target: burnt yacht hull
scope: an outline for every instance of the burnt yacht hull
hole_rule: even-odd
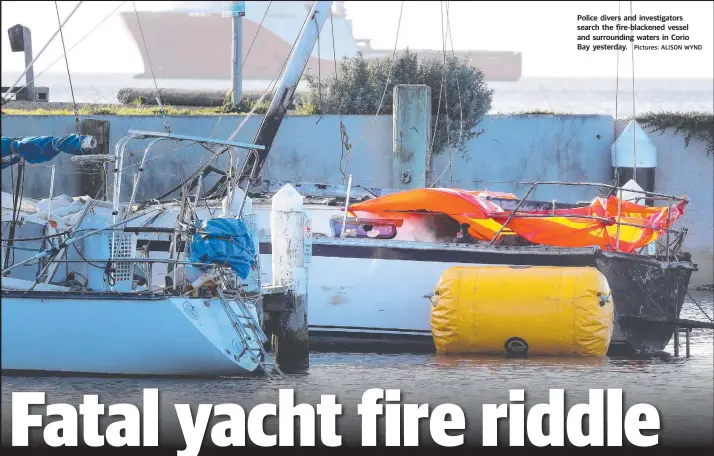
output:
[[[619,326],[630,345],[636,350],[642,352],[655,352],[664,350],[674,334],[676,324],[670,323],[679,318],[686,295],[692,273],[697,267],[689,261],[679,261],[669,262],[656,259],[636,256],[601,252],[596,259],[597,268],[605,275],[611,287]]]

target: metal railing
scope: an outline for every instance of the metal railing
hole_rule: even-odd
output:
[[[538,181],[523,184],[530,184],[530,188],[520,200],[514,209],[510,212],[505,221],[487,245],[492,245],[498,238],[513,218],[525,218],[529,217],[540,218],[556,217],[599,220],[609,225],[613,224],[617,226],[615,250],[620,251],[620,226],[627,226],[666,232],[666,257],[668,262],[671,257],[671,250],[670,233],[674,233],[681,237],[674,242],[680,245],[687,233],[687,229],[677,230],[671,229],[671,216],[672,202],[683,202],[688,203],[688,198],[636,189],[631,189],[609,184],[582,182]],[[593,187],[609,189],[611,193],[620,193],[618,200],[618,213],[614,222],[609,219],[593,216],[566,214],[517,214],[517,212],[535,189],[539,186],[548,186],[572,186]],[[642,194],[644,199],[668,201],[667,228],[624,222],[622,220],[622,191]]]

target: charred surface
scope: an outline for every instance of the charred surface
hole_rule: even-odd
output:
[[[678,319],[683,305],[691,274],[697,268],[690,262],[668,262],[651,259],[645,260],[636,256],[601,252],[596,257],[597,268],[605,275],[611,287],[619,326],[634,349],[640,352],[654,352],[663,350],[673,336],[675,325],[670,322]]]

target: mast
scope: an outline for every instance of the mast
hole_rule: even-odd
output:
[[[274,96],[252,143],[265,146],[264,150],[258,150],[248,156],[245,161],[239,177],[239,185],[246,190],[251,180],[258,176],[267,158],[276,135],[289,106],[292,102],[297,87],[317,41],[321,30],[330,12],[333,1],[315,1],[302,28],[297,42],[291,53],[289,60],[277,86]]]

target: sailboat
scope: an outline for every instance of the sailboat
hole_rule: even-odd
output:
[[[12,210],[3,203],[2,368],[4,372],[28,372],[127,375],[227,376],[263,372],[271,361],[263,346],[267,339],[261,328],[255,306],[243,298],[237,284],[246,279],[254,258],[254,247],[243,220],[223,217],[209,219],[193,230],[192,248],[214,253],[201,262],[190,256],[184,260],[147,258],[136,250],[136,234],[124,229],[138,216],[128,213],[119,203],[119,189],[115,187],[113,203],[77,197],[61,207],[52,208],[52,194],[45,204],[23,201],[23,208],[18,208],[18,199],[12,197]],[[3,158],[30,159],[36,164],[63,152],[90,159],[82,144],[93,143],[93,137],[70,135],[66,137],[3,138]],[[161,263],[194,271],[193,287],[152,287],[150,270]],[[116,169],[120,169],[120,157],[105,157]],[[18,209],[23,210],[21,224],[17,219]],[[231,236],[231,241],[221,241],[221,236]],[[190,207],[184,203],[184,213],[190,212]]]
[[[270,375],[273,371],[282,373],[264,347],[268,339],[263,331],[260,313],[249,299],[257,259],[257,239],[243,216],[246,201],[237,192],[237,174],[226,176],[227,191],[220,216],[197,217],[198,198],[185,192],[172,227],[144,226],[163,210],[161,206],[132,212],[134,197],[141,179],[136,178],[128,205],[121,202],[122,166],[128,143],[147,139],[151,147],[161,141],[196,144],[234,153],[244,150],[254,153],[266,149],[264,145],[156,132],[131,131],[119,142],[113,155],[93,155],[85,153],[97,143],[94,137],[81,135],[2,138],[3,168],[18,166],[18,177],[14,195],[3,194],[2,317],[2,371],[87,374],[222,376],[261,372]],[[71,154],[75,163],[94,164],[115,171],[111,202],[88,198],[72,198],[60,206],[51,191],[48,200],[36,202],[21,198],[23,166],[47,162],[60,153]],[[331,2],[315,2],[282,76],[277,92],[290,96],[274,98],[269,113],[284,115],[293,94],[328,13]],[[152,256],[137,245],[137,234],[170,233],[172,240],[168,255]],[[258,139],[272,137],[270,121],[261,126]]]

